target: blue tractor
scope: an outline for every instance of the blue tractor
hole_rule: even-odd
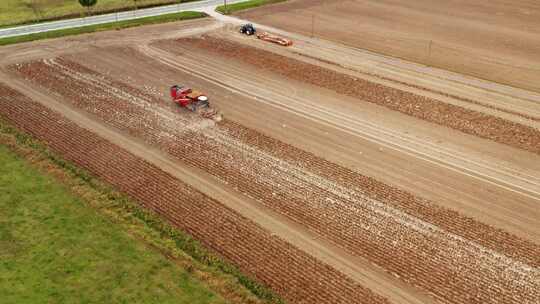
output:
[[[244,34],[248,36],[254,35],[256,32],[256,30],[254,26],[250,23],[249,24],[245,24],[241,26],[240,31],[240,33]]]

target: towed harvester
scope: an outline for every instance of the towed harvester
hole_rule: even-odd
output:
[[[292,40],[287,39],[279,36],[272,35],[266,32],[262,32],[264,33],[257,34],[257,38],[262,40],[278,44],[284,46],[290,46],[293,44]]]
[[[219,119],[218,111],[210,107],[209,99],[207,95],[202,92],[194,90],[190,88],[178,85],[173,85],[170,89],[170,93],[172,100],[180,106],[189,109],[190,111],[199,113],[202,117],[217,120],[215,119]]]

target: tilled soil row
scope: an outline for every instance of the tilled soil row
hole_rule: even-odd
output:
[[[358,285],[342,274],[276,237],[252,222],[152,165],[85,129],[79,127],[69,120],[13,90],[0,84],[0,115],[19,128],[46,142],[53,151],[60,154],[66,159],[85,169],[126,193],[142,205],[156,212],[175,226],[185,231],[235,264],[244,272],[252,275],[291,303],[388,303],[385,299]]]
[[[538,296],[538,269],[530,267],[461,237],[364,195],[364,191],[353,183],[349,189],[334,181],[343,178],[340,167],[327,163],[322,166],[335,167],[336,176],[327,178],[312,171],[310,166],[321,167],[317,158],[304,159],[305,155],[294,154],[292,147],[276,144],[285,149],[275,153],[289,155],[291,162],[270,155],[260,148],[261,144],[271,139],[246,131],[227,122],[216,127],[196,127],[197,123],[170,111],[164,113],[159,101],[123,84],[117,83],[69,61],[59,59],[48,64],[40,62],[18,67],[22,74],[60,94],[78,106],[99,116],[106,121],[139,137],[193,166],[202,169],[262,203],[321,234],[353,253],[364,257],[405,281],[433,293],[440,301],[454,303],[532,303]],[[524,260],[536,260],[538,248],[525,250]],[[389,188],[372,192],[380,197],[385,197]],[[258,144],[246,145],[242,138],[250,138]],[[489,234],[497,230],[491,229],[478,234]],[[54,86],[61,81],[70,86]],[[295,167],[294,162],[303,164]]]
[[[540,267],[540,245],[525,240],[503,230],[495,228],[470,218],[450,209],[444,208],[429,201],[397,188],[393,187],[349,169],[332,163],[324,159],[290,145],[274,139],[251,129],[246,128],[233,121],[225,120],[219,125],[244,144],[256,146],[263,151],[292,164],[297,167],[312,171],[313,173],[329,179],[333,179],[343,187],[353,189],[360,185],[365,194],[371,198],[385,203],[421,220],[431,223],[455,234],[533,266]]]
[[[333,179],[342,186],[352,188],[362,185],[365,194],[374,199],[383,201],[411,215],[439,226],[444,229],[506,255],[537,267],[540,266],[539,246],[508,233],[469,218],[449,209],[444,208],[406,192],[377,181],[372,178],[365,176],[346,168],[336,165],[314,155],[244,127],[226,119],[220,125],[228,134],[238,140],[251,146],[255,146],[265,152],[289,162],[301,168],[310,170],[317,174],[329,179]],[[74,68],[83,70],[100,78],[98,73],[75,64]],[[122,83],[108,79],[117,87],[130,91],[131,89]],[[152,95],[144,94],[143,97],[150,100],[162,94]],[[165,106],[170,111],[178,110],[176,106]],[[130,56],[142,56],[139,52],[133,52]],[[67,60],[65,64],[72,64]],[[152,92],[157,91],[150,88]]]
[[[226,129],[229,134],[238,140],[251,146],[255,146],[263,151],[304,169],[308,169],[317,174],[329,179],[335,179],[342,187],[353,188],[361,185],[365,194],[374,199],[382,201],[412,216],[418,217],[422,220],[436,225],[446,230],[513,258],[540,268],[540,247],[499,229],[494,228],[469,218],[449,209],[444,208],[400,190],[343,167],[338,166],[314,155],[244,127],[226,119],[221,124],[222,128]],[[125,48],[121,50],[122,54],[128,54],[137,60],[144,61],[148,57],[133,49]],[[163,93],[153,88],[145,87],[144,91],[152,94],[146,98],[161,97]],[[160,69],[172,69],[168,66],[164,66]],[[166,71],[174,75],[175,70]],[[174,110],[175,106],[166,108]]]
[[[434,99],[360,79],[325,68],[307,63],[288,57],[228,40],[210,36],[203,36],[204,39],[196,38],[183,38],[173,42],[209,51],[218,55],[248,63],[258,68],[300,81],[335,91],[335,92],[380,105],[399,112],[424,120],[454,129],[459,131],[535,153],[540,155],[540,131],[534,128],[486,114],[439,101]]]
[[[335,66],[365,75],[398,84],[428,92],[458,100],[477,105],[494,110],[506,113],[517,116],[534,121],[538,122],[540,121],[540,117],[532,116],[524,113],[503,108],[471,99],[448,93],[434,89],[403,81],[398,80],[376,74],[358,70],[335,62],[330,61],[306,54],[298,52],[292,52],[295,54],[307,58],[321,62],[327,64]]]

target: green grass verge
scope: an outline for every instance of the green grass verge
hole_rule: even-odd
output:
[[[148,17],[132,20],[123,21],[80,27],[33,34],[4,38],[0,39],[0,45],[6,45],[37,40],[47,39],[95,32],[111,30],[117,30],[144,25],[163,23],[200,18],[204,17],[207,15],[201,12],[188,11],[184,12],[162,15],[160,16]]]
[[[84,204],[61,184],[53,179],[38,172],[4,146],[0,146],[0,228],[0,292],[3,303],[63,303],[67,302],[88,303],[193,303],[223,304],[227,302],[198,281],[186,270],[176,265],[160,253],[149,249],[145,244],[132,238],[118,225],[113,225],[90,207]]]
[[[232,4],[230,4],[226,6],[222,5],[217,7],[216,10],[217,11],[223,14],[230,14],[239,11],[243,10],[257,7],[265,5],[277,3],[287,1],[285,0],[253,0],[249,1]]]
[[[77,0],[0,0],[0,27],[16,26],[24,24],[44,22],[84,16],[88,12],[85,8],[81,6]],[[187,2],[197,0],[103,0],[99,0],[95,6],[91,9],[91,14],[96,15],[121,11],[132,10],[171,4]]]
[[[59,292],[53,292],[54,288],[61,287],[71,296],[80,290],[98,290],[97,285],[106,290],[112,287],[100,284],[116,282],[120,285],[117,290],[111,290],[116,297],[133,287],[127,278],[135,273],[128,268],[116,265],[125,261],[140,261],[143,257],[152,261],[147,266],[141,265],[133,267],[147,267],[146,278],[156,272],[152,267],[165,270],[157,273],[172,281],[162,282],[156,281],[148,284],[138,281],[144,286],[169,289],[170,282],[174,282],[174,272],[167,270],[168,264],[156,257],[147,257],[150,253],[126,241],[119,231],[109,233],[98,227],[105,223],[108,231],[113,227],[91,211],[96,210],[115,224],[129,230],[130,234],[162,252],[184,266],[187,271],[208,284],[222,295],[228,295],[237,302],[283,304],[283,300],[266,288],[242,273],[235,267],[204,248],[199,242],[160,219],[157,215],[141,207],[126,196],[47,149],[45,145],[14,128],[0,119],[0,147],[5,144],[12,150],[32,161],[33,165],[48,173],[53,172],[56,179],[62,181],[64,188],[56,186],[51,193],[38,194],[34,199],[26,199],[30,193],[39,192],[22,185],[52,188],[55,181],[42,177],[31,179],[36,172],[28,173],[22,178],[14,176],[0,179],[0,193],[21,181],[21,189],[28,193],[18,195],[16,199],[6,199],[0,194],[0,271],[0,294],[6,294],[2,289],[6,284],[7,271],[13,276],[20,272],[18,265],[24,262],[15,260],[22,250],[27,252],[28,263],[37,269],[47,266],[51,273],[45,277],[42,273],[28,279],[35,283],[41,280],[52,280],[46,290],[37,291],[32,295],[39,296],[38,292],[47,292],[51,295],[65,297]],[[220,303],[218,298],[208,292],[203,292],[197,282],[189,281],[185,272],[177,272],[183,280],[177,281],[177,290],[183,286],[199,290],[208,303]],[[63,273],[66,268],[73,273],[78,272],[81,277],[88,272],[88,264],[95,268],[94,273],[95,285],[72,285],[68,284],[83,284],[84,280],[66,280],[68,274]],[[27,240],[19,241],[13,231],[20,229],[24,233],[32,228],[25,222],[29,212],[45,208],[29,218],[32,222],[43,221],[40,231],[28,231],[34,236],[23,237]],[[75,248],[79,254],[93,253],[89,256],[77,258],[78,262],[69,262],[66,258],[75,256],[68,249]],[[110,264],[94,262],[96,257],[109,258],[108,254],[118,256]],[[46,233],[49,228],[54,229],[50,234],[69,233],[64,240],[58,241]],[[95,271],[103,271],[114,274],[112,279],[107,281]],[[32,286],[15,281],[18,286],[11,293]],[[62,193],[67,188],[79,198]],[[41,247],[29,246],[30,242],[40,241]],[[0,164],[13,162],[0,158]],[[106,242],[99,244],[98,238],[105,238]],[[0,176],[5,171],[9,173],[12,169],[0,170]],[[32,267],[24,267],[25,271],[32,272]],[[76,206],[86,204],[90,209]],[[2,218],[8,215],[16,218],[6,219]],[[121,239],[123,244],[112,244]],[[123,258],[125,248],[130,247]],[[74,216],[71,220],[66,212]],[[75,246],[75,241],[82,242]],[[152,300],[153,304],[161,302]],[[114,268],[119,266],[120,272]]]

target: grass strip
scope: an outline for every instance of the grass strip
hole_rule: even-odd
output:
[[[250,0],[252,1],[247,1],[243,2],[225,5],[217,6],[216,11],[221,13],[224,14],[229,14],[243,10],[254,8],[265,5],[283,2],[287,0]]]
[[[4,38],[0,39],[0,45],[7,45],[38,40],[48,39],[96,32],[111,30],[118,30],[138,26],[163,23],[187,20],[206,17],[205,13],[190,11],[186,11],[184,12],[176,13],[130,20],[93,25],[52,31]]]
[[[145,241],[138,240],[121,225],[111,224],[110,220],[85,203],[62,183],[46,172],[42,172],[25,159],[14,153],[6,146],[0,144],[0,261],[0,292],[3,303],[58,303],[75,301],[81,303],[125,303],[140,302],[218,304],[229,303],[200,280],[184,265],[179,265],[156,250],[150,249]]]
[[[56,178],[61,180],[64,184],[91,206],[110,218],[115,222],[125,226],[139,238],[141,238],[168,256],[175,258],[181,257],[186,255],[198,263],[186,266],[189,272],[199,272],[202,280],[212,285],[212,289],[217,291],[228,300],[235,298],[237,303],[262,303],[281,304],[286,303],[267,288],[240,272],[235,266],[225,261],[215,254],[206,249],[202,244],[185,233],[173,227],[154,213],[141,207],[125,195],[115,190],[109,185],[102,182],[84,170],[66,161],[51,151],[42,143],[22,132],[0,119],[0,144],[7,145],[11,150],[43,168],[48,172],[53,172]],[[208,279],[208,273],[221,278],[221,280]]]
[[[9,19],[10,23],[4,23],[0,22],[0,28],[4,28],[35,24],[83,17],[87,16],[87,12],[85,8],[80,6],[78,2],[74,2],[64,1],[64,3],[72,9],[62,10],[62,12],[56,15],[50,16],[44,16],[38,17],[29,7],[28,10],[26,19],[15,21],[11,21],[18,18],[10,15],[10,3],[5,4],[4,7],[8,7],[5,11],[1,11],[0,16],[0,20]],[[92,9],[89,16],[95,16],[114,13],[126,12],[131,11],[178,4],[183,4],[189,2],[194,2],[200,0],[158,0],[146,2],[140,0],[131,3],[124,0],[108,0],[113,3],[113,4],[101,6],[103,0],[99,0],[96,8]],[[51,11],[55,11],[56,6],[45,6],[41,7],[42,13],[47,13]],[[53,3],[58,0],[40,0],[43,1],[48,1]],[[2,0],[15,2],[22,0]],[[31,6],[31,4],[22,4],[25,6]],[[71,4],[76,4],[74,9]],[[114,3],[118,2],[117,6],[114,4]]]

